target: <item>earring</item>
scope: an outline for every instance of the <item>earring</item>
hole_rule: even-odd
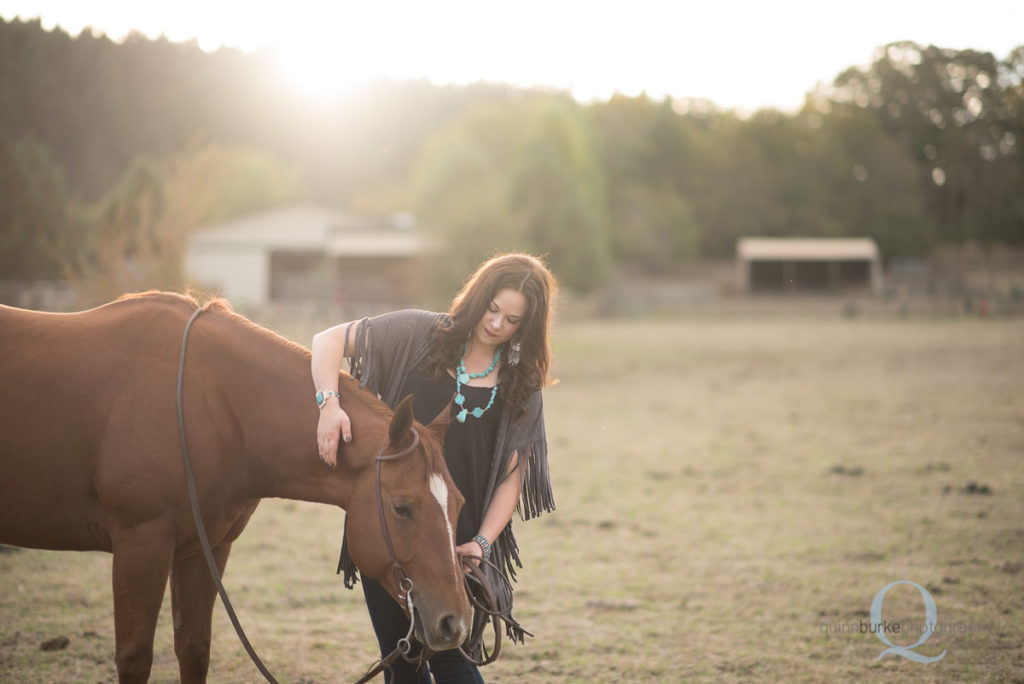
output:
[[[521,348],[519,340],[511,342],[508,358],[508,361],[511,366],[516,366],[520,360],[520,354]]]

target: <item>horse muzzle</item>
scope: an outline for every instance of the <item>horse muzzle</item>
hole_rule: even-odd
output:
[[[468,619],[451,612],[443,612],[439,615],[430,611],[416,610],[414,632],[416,639],[435,652],[453,649],[465,642],[469,634],[470,623]]]

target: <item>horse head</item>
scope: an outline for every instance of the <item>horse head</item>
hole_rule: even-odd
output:
[[[472,618],[472,610],[466,594],[461,566],[455,552],[455,528],[464,499],[452,480],[443,457],[441,445],[448,426],[450,411],[446,409],[427,427],[414,422],[411,394],[399,404],[391,419],[373,467],[365,469],[347,510],[350,554],[357,567],[365,574],[379,581],[408,613],[411,601],[416,638],[436,652],[459,646],[467,637]]]

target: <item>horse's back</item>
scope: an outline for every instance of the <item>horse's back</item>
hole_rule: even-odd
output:
[[[106,491],[116,497],[119,489],[143,489],[151,475],[142,470],[153,462],[146,457],[153,444],[176,443],[173,390],[180,333],[194,303],[176,295],[146,295],[74,314],[52,314],[0,307],[0,385],[6,389],[0,395],[0,542],[32,547],[110,550],[110,501],[101,501]],[[150,501],[151,508],[134,511],[139,516],[153,515],[161,502]]]

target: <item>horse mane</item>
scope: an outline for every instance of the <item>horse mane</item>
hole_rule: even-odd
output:
[[[183,293],[169,291],[155,290],[148,291],[124,293],[115,300],[116,302],[129,301],[137,299],[175,299],[189,304],[194,308],[201,306],[197,298],[198,293],[193,292]]]
[[[145,299],[154,299],[175,300],[187,305],[192,309],[202,308],[206,312],[217,312],[236,323],[281,346],[288,348],[292,351],[309,356],[311,352],[300,344],[288,339],[269,329],[254,322],[245,316],[235,311],[229,300],[215,295],[190,290],[183,293],[169,291],[151,290],[142,292],[122,294],[116,301],[118,302]]]
[[[237,324],[278,345],[286,348],[293,352],[308,357],[312,356],[310,350],[292,340],[288,339],[268,328],[258,324],[247,317],[235,311],[229,301],[223,298],[217,297],[211,299],[202,305],[205,312],[213,312],[218,313]]]
[[[176,301],[186,305],[191,309],[203,308],[204,312],[215,313],[239,326],[276,345],[310,359],[311,351],[305,347],[253,321],[247,317],[235,311],[229,300],[218,296],[190,290],[184,293],[167,291],[152,290],[143,292],[123,294],[116,301],[122,301],[142,299],[159,299]],[[390,419],[392,413],[385,403],[370,392],[361,390],[357,381],[348,372],[341,372],[343,383],[338,390],[344,390],[346,384],[353,395],[364,400],[366,406],[383,418]]]

